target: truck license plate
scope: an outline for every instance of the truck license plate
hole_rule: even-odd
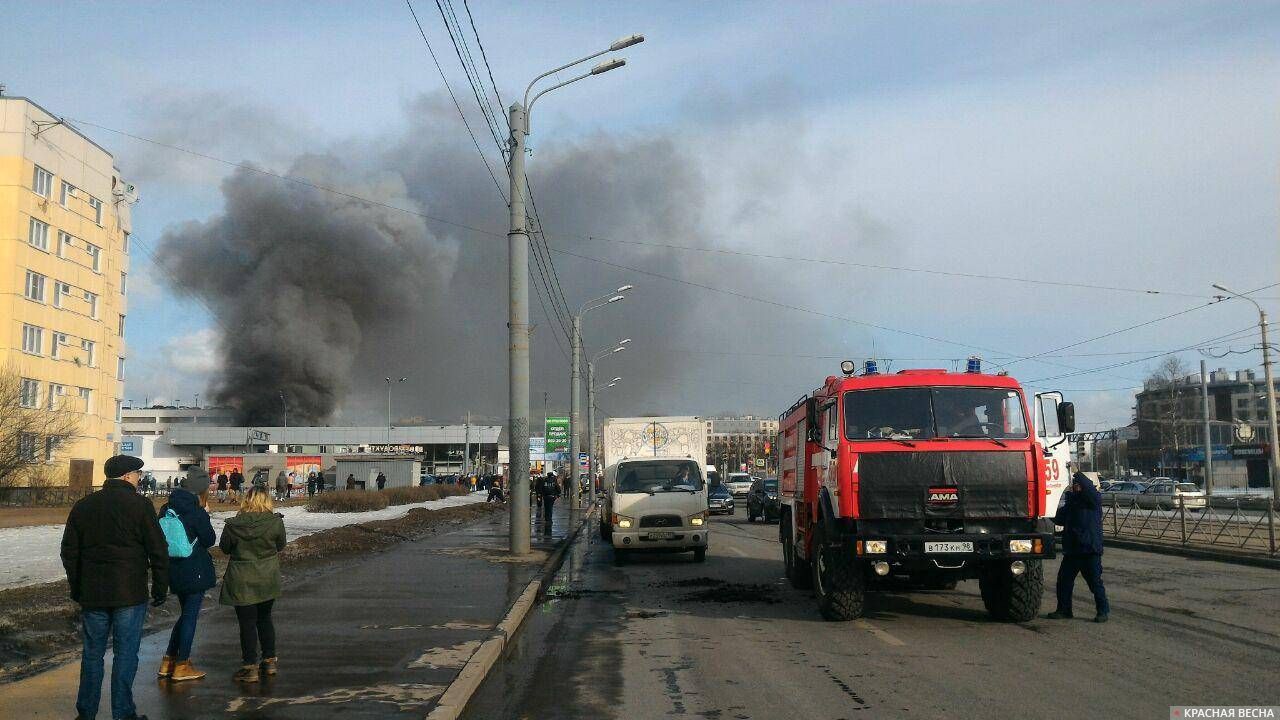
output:
[[[650,532],[647,537],[652,540],[670,540],[674,538],[675,534],[673,532],[663,531],[658,532]]]
[[[925,553],[973,553],[973,542],[925,542]]]

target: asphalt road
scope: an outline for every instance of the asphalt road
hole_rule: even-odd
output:
[[[1075,596],[1076,620],[1006,624],[989,621],[972,580],[952,591],[878,593],[870,598],[866,618],[845,624],[822,621],[808,592],[793,590],[783,578],[776,524],[748,523],[740,508],[736,516],[716,518],[707,562],[697,565],[690,556],[653,556],[615,568],[610,549],[592,533],[578,543],[546,600],[532,615],[511,650],[468,707],[466,718],[700,718],[741,720],[775,718],[1168,718],[1170,705],[1280,704],[1280,571],[1117,549],[1105,553],[1105,578],[1113,608],[1109,624],[1092,624],[1092,600],[1081,581]],[[1047,587],[1042,613],[1053,610],[1052,587]],[[1050,579],[1057,570],[1055,560],[1045,570]]]

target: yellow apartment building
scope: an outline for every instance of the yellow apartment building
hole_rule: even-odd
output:
[[[59,447],[37,441],[21,449],[45,463],[46,475],[61,483],[92,477],[93,484],[103,483],[102,463],[115,452],[120,439],[119,407],[123,388],[125,349],[124,338],[129,262],[130,205],[137,200],[135,190],[121,178],[111,153],[70,125],[26,98],[0,96],[0,362],[21,378],[21,406],[68,409],[80,416],[76,435]]]

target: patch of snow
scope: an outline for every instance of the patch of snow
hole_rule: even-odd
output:
[[[8,528],[0,528],[0,590],[54,581],[66,577],[60,558],[60,546],[64,524]],[[290,541],[320,531],[342,526],[380,520],[398,519],[416,508],[435,510],[483,502],[487,499],[487,492],[475,492],[465,495],[451,496],[437,500],[405,505],[390,506],[381,510],[356,513],[310,513],[302,506],[285,507],[278,510],[284,517],[287,537]],[[212,526],[220,539],[226,519],[234,515],[235,511],[222,511],[211,514]]]

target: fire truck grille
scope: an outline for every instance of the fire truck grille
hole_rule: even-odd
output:
[[[860,516],[870,519],[1001,518],[1026,517],[1028,504],[1027,489],[1028,470],[1026,453],[1007,451],[977,451],[973,452],[919,452],[869,453],[860,456],[858,471]],[[940,502],[941,496],[933,491],[944,488],[956,488],[959,497],[953,502]]]
[[[652,528],[657,527],[661,528],[670,527],[679,527],[683,524],[679,515],[649,515],[641,518],[639,522],[639,527],[644,528]]]

